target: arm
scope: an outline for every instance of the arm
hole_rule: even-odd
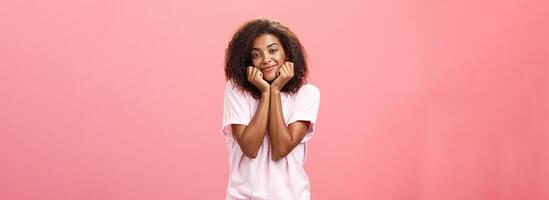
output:
[[[259,149],[262,144],[264,136],[266,131],[269,107],[269,93],[264,93],[260,96],[258,107],[255,114],[248,125],[233,124],[231,126],[233,134],[241,149],[247,157],[251,158],[255,158]]]
[[[270,96],[270,85],[263,79],[261,71],[258,69],[251,66],[247,68],[247,73],[248,81],[250,82],[261,91],[261,95],[259,100],[257,109],[253,117],[250,121],[247,126],[239,124],[232,124],[231,127],[234,136],[241,149],[246,156],[253,159],[253,158],[257,157],[257,153],[262,144],[265,134],[267,128]]]
[[[310,123],[306,121],[297,121],[286,127],[285,121],[283,116],[281,98],[280,94],[283,87],[294,75],[294,64],[291,62],[285,62],[283,66],[279,70],[279,76],[272,82],[270,89],[271,93],[270,100],[268,129],[272,155],[273,160],[278,160],[283,158],[293,150],[297,144],[299,144],[304,137]]]
[[[280,91],[272,90],[271,95],[271,102],[269,116],[269,127],[268,127],[272,153],[273,160],[278,160],[284,157],[291,152],[292,149],[298,144],[299,144],[304,137],[309,125],[309,121],[297,121],[291,124],[287,128],[283,117],[281,101]]]

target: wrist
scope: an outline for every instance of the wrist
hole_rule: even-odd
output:
[[[268,84],[267,86],[266,86],[262,89],[260,89],[260,91],[263,95],[265,93],[269,93],[271,88]]]
[[[275,94],[280,94],[281,91],[277,88],[273,87],[271,87],[270,92],[270,93]]]
[[[261,91],[261,96],[270,96],[270,90],[264,90],[266,91]]]

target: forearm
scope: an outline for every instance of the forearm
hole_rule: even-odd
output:
[[[270,99],[269,114],[269,127],[268,127],[272,153],[273,159],[276,160],[286,156],[293,147],[292,146],[294,139],[291,134],[285,123],[283,115],[281,99],[280,95],[280,91],[271,91]]]
[[[260,147],[261,147],[265,134],[267,128],[269,107],[270,95],[268,92],[261,95],[258,104],[257,109],[249,124],[247,126],[243,132],[241,138],[241,142],[240,144],[241,148],[248,157],[255,158]]]

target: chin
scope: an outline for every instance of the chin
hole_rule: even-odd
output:
[[[264,80],[268,81],[272,81],[277,77],[273,75],[271,76],[264,76]]]

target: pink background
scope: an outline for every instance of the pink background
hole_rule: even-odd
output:
[[[313,199],[381,199],[424,200],[549,199],[549,36],[549,3],[545,0],[460,1],[441,0],[408,1],[400,0],[378,1],[237,1],[161,0],[157,1],[115,0],[107,1],[33,0],[0,2],[0,200],[29,199],[55,200],[72,199],[223,199],[228,175],[228,153],[220,132],[224,81],[223,64],[225,47],[237,26],[249,19],[266,15],[288,26],[300,37],[310,56],[311,82],[320,88],[322,96],[317,135],[311,141],[306,168],[311,178]]]

